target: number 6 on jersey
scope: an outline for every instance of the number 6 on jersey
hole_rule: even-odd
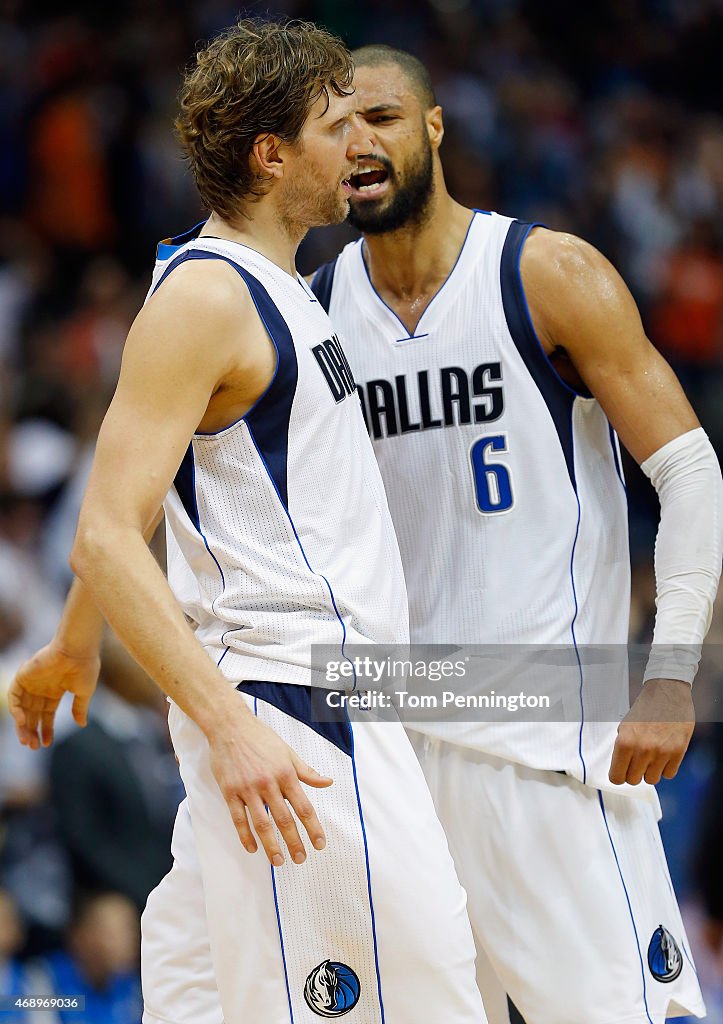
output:
[[[514,499],[511,479],[507,467],[499,463],[487,462],[488,452],[507,452],[506,434],[481,437],[473,443],[470,449],[470,456],[477,509],[481,514],[493,514],[507,512],[513,507]]]

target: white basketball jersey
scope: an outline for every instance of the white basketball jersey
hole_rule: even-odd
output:
[[[409,595],[412,642],[421,644],[562,645],[575,657],[587,644],[621,645],[623,665],[610,685],[619,687],[623,706],[627,698],[624,646],[627,641],[630,589],[626,499],[617,439],[597,400],[577,393],[557,375],[539,343],[530,320],[519,271],[520,253],[531,227],[493,213],[476,212],[450,277],[424,312],[413,336],[375,291],[365,266],[362,241],[349,244],[335,261],[318,271],[313,284],[343,342],[359,387],[364,413],[382,474],[400,546]],[[574,696],[582,723],[472,722],[441,723],[436,734],[535,767],[565,770],[584,781],[605,784],[614,727],[595,721],[596,685],[582,658]],[[510,688],[502,665],[487,682]],[[524,674],[527,692],[535,686],[535,659]],[[435,725],[411,726],[432,733]]]
[[[203,645],[231,681],[252,680],[306,684],[310,683],[310,644],[336,645],[341,655],[347,643],[407,641],[408,613],[401,561],[379,472],[363,421],[348,364],[326,314],[301,278],[294,279],[258,252],[232,241],[196,236],[197,229],[160,246],[150,295],[179,264],[196,259],[221,259],[233,266],[245,283],[277,352],[277,368],[268,388],[244,417],[217,433],[194,435],[164,506],[167,526],[169,583]]]

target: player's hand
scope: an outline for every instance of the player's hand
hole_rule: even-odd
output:
[[[272,821],[276,823],[293,861],[301,864],[307,857],[292,811],[303,825],[315,849],[322,850],[326,844],[324,832],[313,806],[302,788],[301,783],[318,788],[325,788],[333,783],[332,779],[322,776],[307,764],[270,728],[253,715],[244,715],[209,736],[212,770],[226,801],[243,846],[250,853],[257,851],[256,833],[271,863],[277,867],[285,862]]]
[[[17,734],[21,743],[33,749],[50,745],[53,739],[55,715],[61,699],[66,692],[74,694],[72,711],[75,722],[81,727],[87,724],[88,707],[96,687],[100,669],[100,656],[77,657],[67,654],[52,641],[22,665],[11,685],[8,695],[8,708],[15,722]]]
[[[626,782],[635,786],[644,780],[654,785],[663,777],[670,779],[677,773],[694,731],[695,717],[691,686],[680,680],[655,679],[648,681],[619,727],[609,774],[610,782],[619,785]]]

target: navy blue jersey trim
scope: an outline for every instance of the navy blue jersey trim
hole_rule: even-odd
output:
[[[189,445],[174,480],[174,487],[189,518],[200,534],[201,530],[195,487],[195,476],[194,459],[192,445]]]
[[[575,582],[574,569],[574,563],[581,523],[581,506],[579,498],[576,490],[575,495],[577,506],[577,520],[570,561],[570,577],[574,606],[574,612],[571,622],[571,635],[577,663],[580,681],[579,688],[580,712],[581,716],[578,741],[578,751],[583,773],[583,783],[587,782],[587,771],[583,749],[583,733],[585,722],[584,683],[584,673],[576,636],[575,627],[579,612],[579,607]]]
[[[516,221],[510,225],[501,255],[500,276],[502,301],[508,328],[516,347],[547,406],[556,428],[572,485],[576,487],[574,463],[572,421],[572,409],[577,393],[562,380],[554,370],[538,339],[531,321],[520,273],[520,260],[524,243],[533,227],[538,225]]]
[[[616,434],[612,424],[609,424],[609,434],[615,468],[619,479],[625,491],[626,487],[616,441]]]
[[[372,884],[367,835],[365,826],[354,751],[353,729],[350,722],[349,729],[352,746],[351,752],[353,775],[356,795],[364,846],[367,882],[373,942],[378,995],[381,1018],[381,1024],[385,1024],[386,1019],[383,1000],[376,926],[376,922],[372,892]]]
[[[508,994],[507,999],[507,1005],[509,1020],[509,1024],[527,1024]]]
[[[330,307],[334,278],[338,256],[332,260],[321,266],[315,273],[310,286],[312,291],[316,296],[319,302],[328,314]]]
[[[290,1024],[294,1024],[294,1018],[286,955],[276,882],[275,869],[274,865],[270,865],[275,911],[277,922],[280,944],[289,1011],[290,1019]],[[254,716],[258,718],[258,701],[254,696]]]
[[[179,247],[188,242],[197,238],[207,221],[203,221],[181,234],[164,240],[157,245],[157,259],[162,261],[170,258]]]
[[[201,526],[197,500],[195,478],[195,465],[193,447],[190,443],[174,479],[174,487],[189,518],[201,537],[208,553],[213,560],[221,577],[222,586],[221,597],[225,592],[226,584],[223,570],[216,556],[211,549],[207,538]],[[212,603],[212,609],[215,614],[216,597]]]
[[[284,713],[307,726],[350,757],[353,755],[353,744],[350,721],[319,721],[314,712],[315,705],[310,686],[261,681],[243,681],[237,685],[236,689],[273,706]]]
[[[189,260],[214,259],[226,262],[243,278],[260,317],[277,353],[277,365],[271,383],[249,412],[243,418],[253,432],[255,443],[260,451],[285,506],[288,506],[288,485],[287,472],[288,450],[288,432],[292,404],[296,389],[298,373],[296,354],[291,333],[285,320],[261,283],[243,267],[224,255],[206,250],[189,249],[171,261],[156,285],[156,290],[176,267]],[[222,429],[228,430],[232,424]]]
[[[160,287],[174,270],[188,260],[207,258],[224,258],[216,254],[200,250],[188,249],[171,259],[150,294],[155,294]]]
[[[255,444],[262,454],[268,471],[274,481],[284,506],[288,508],[288,438],[291,410],[298,380],[298,363],[291,333],[283,317],[260,282],[243,268],[232,264],[245,280],[260,317],[276,350],[277,356],[277,367],[271,384],[244,418],[248,426],[252,430]]]
[[[510,225],[501,255],[500,278],[503,307],[510,335],[525,365],[547,406],[558,436],[577,504],[577,519],[570,561],[570,576],[574,608],[571,624],[571,634],[580,673],[580,693],[581,721],[578,742],[578,752],[585,780],[587,773],[583,749],[583,731],[585,722],[584,689],[584,675],[576,638],[575,628],[579,612],[574,573],[574,563],[581,522],[581,507],[577,492],[574,456],[573,410],[576,398],[581,397],[555,371],[541,345],[532,323],[520,273],[520,262],[524,243],[535,224],[516,221]]]
[[[648,1005],[646,979],[644,965],[636,923],[628,890],[608,822],[602,790],[598,790],[599,801],[604,823],[624,893],[628,908],[640,964],[642,983],[642,993],[645,1012],[649,1022],[653,1024]]]
[[[270,867],[275,910],[279,937],[287,998],[289,1008],[290,1024],[294,1024],[294,1019],[292,1002],[288,972],[287,962],[278,897],[276,881],[276,869],[272,863]]]

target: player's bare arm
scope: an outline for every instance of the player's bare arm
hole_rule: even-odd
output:
[[[105,621],[84,584],[76,578],[71,587],[54,638],[20,667],[11,685],[8,697],[10,711],[14,718],[19,741],[33,749],[52,744],[55,716],[64,693],[73,693],[72,713],[77,726],[87,726],[89,704],[96,689],[101,663],[101,648]],[[161,509],[143,536],[149,543],[164,515]]]
[[[574,385],[582,382],[599,401],[626,448],[641,465],[671,442],[686,437],[700,425],[671,368],[646,337],[636,304],[618,272],[595,248],[575,236],[535,228],[523,248],[521,272],[531,316],[538,338],[562,377]],[[650,678],[619,728],[610,771],[613,783],[658,782],[662,776],[670,778],[676,774],[694,730],[694,709],[689,681],[675,678]],[[701,570],[708,596],[700,600],[702,618],[708,617],[720,567],[708,553],[708,565]],[[704,448],[701,456],[694,454],[708,474],[714,494],[707,497],[718,500],[721,473]],[[701,542],[712,552],[720,549],[720,540],[711,521],[701,524]],[[680,551],[680,573],[689,574],[697,563],[694,552]],[[702,637],[709,623],[701,622],[698,632]],[[664,509],[658,548],[665,528]]]
[[[219,430],[244,414],[269,383],[275,366],[275,353],[247,292],[233,270],[215,261],[212,267],[199,261],[176,271],[141,311],[128,337],[118,387],[102,427],[71,561],[97,606],[131,654],[171,699],[198,724],[209,741],[213,771],[246,850],[257,850],[251,823],[273,864],[284,862],[266,807],[275,820],[294,860],[304,859],[304,848],[288,805],[293,808],[317,848],[324,847],[324,833],[299,781],[318,786],[331,784],[296,756],[281,739],[255,718],[198,644],[142,536],[156,517],[194,432]]]
[[[563,377],[575,371],[600,403],[625,446],[639,464],[670,440],[701,425],[669,365],[646,337],[636,303],[620,275],[605,257],[590,244],[574,236],[538,228],[532,232],[523,249],[521,271],[531,315],[539,340]]]

